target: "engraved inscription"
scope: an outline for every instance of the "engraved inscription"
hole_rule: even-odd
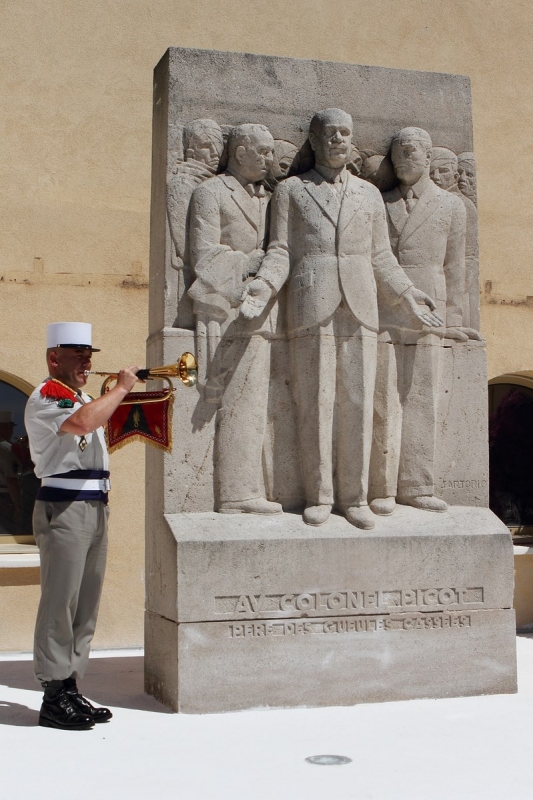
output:
[[[275,615],[284,616],[326,616],[342,614],[388,612],[392,610],[408,609],[417,610],[441,610],[468,605],[479,607],[484,603],[484,587],[435,587],[437,588],[382,590],[348,590],[329,592],[304,592],[269,595],[263,594],[245,594],[238,596],[223,596],[215,597],[215,615],[240,615],[250,618],[258,615],[269,616]]]
[[[257,638],[348,633],[368,633],[384,631],[425,631],[472,627],[472,615],[466,614],[442,612],[435,614],[347,617],[331,619],[288,621],[241,622],[229,623],[228,628],[230,638]]]
[[[442,478],[441,489],[486,489],[488,484],[487,479],[474,479],[468,480],[464,479],[460,480],[451,480]]]

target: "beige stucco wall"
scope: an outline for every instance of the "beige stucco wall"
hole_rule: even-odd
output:
[[[339,6],[327,0],[263,0],[160,0],[156,4],[145,0],[46,0],[4,0],[1,4],[0,90],[3,109],[0,142],[0,367],[36,384],[43,374],[42,346],[46,322],[68,318],[92,321],[103,352],[97,363],[106,370],[143,359],[146,332],[147,276],[149,226],[152,69],[168,46],[186,46],[335,60],[394,67],[468,74],[472,79],[475,149],[477,154],[482,284],[493,282],[482,308],[483,329],[489,342],[489,375],[533,367],[533,305],[528,305],[533,206],[527,202],[533,141],[532,12],[528,0],[347,0]],[[142,643],[143,569],[143,447],[137,443],[113,455],[111,554],[95,646],[124,646]],[[37,596],[36,575],[0,569],[0,649],[29,650]]]

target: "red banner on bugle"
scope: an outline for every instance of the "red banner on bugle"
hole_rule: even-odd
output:
[[[169,398],[167,389],[159,391],[133,392],[127,395],[108,421],[106,428],[106,435],[108,447],[110,453],[133,441],[142,441],[166,452],[172,452],[172,432],[173,394]]]

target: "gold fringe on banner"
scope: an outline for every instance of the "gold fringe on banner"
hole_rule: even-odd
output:
[[[174,399],[173,395],[169,397],[167,390],[131,393],[127,395],[108,421],[105,430],[109,453],[113,453],[131,442],[141,441],[165,452],[171,452],[173,440],[172,434],[173,408]]]

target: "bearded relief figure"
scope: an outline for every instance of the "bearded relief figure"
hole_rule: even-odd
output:
[[[255,278],[246,287],[240,313],[247,320],[261,319],[280,290],[287,285],[287,320],[291,376],[295,401],[306,506],[302,518],[307,525],[317,526],[326,523],[335,504],[355,527],[369,530],[375,526],[374,517],[367,505],[368,472],[372,437],[372,422],[378,321],[377,284],[390,307],[401,307],[413,325],[437,327],[441,322],[430,310],[436,306],[430,297],[416,288],[399,265],[389,245],[385,210],[381,196],[373,186],[353,175],[347,166],[353,159],[352,142],[353,120],[344,110],[333,108],[316,113],[310,122],[309,143],[316,159],[313,170],[286,179],[276,188],[272,202],[270,241]]]
[[[193,191],[202,182],[216,175],[224,147],[223,133],[220,127],[215,121],[208,119],[197,119],[183,127],[183,148],[184,158],[176,163],[167,181],[167,213],[172,241],[171,262],[173,268],[178,271],[177,304],[179,326],[192,328],[195,324],[191,305],[186,293],[192,284],[193,274],[189,263],[187,230],[188,220],[188,210]]]

